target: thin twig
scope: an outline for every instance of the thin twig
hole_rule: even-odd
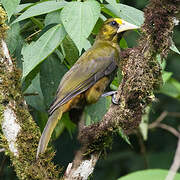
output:
[[[158,124],[165,119],[165,117],[169,114],[167,113],[169,112],[166,111],[162,112],[160,116],[151,124],[149,125],[149,129],[151,129],[157,127]]]
[[[41,29],[33,33],[25,39],[27,40],[25,41],[29,41],[32,37],[42,31],[41,30]]]
[[[174,135],[175,136],[179,138],[180,137],[180,133],[174,128],[168,125],[161,123],[156,126],[159,127],[168,131]]]
[[[173,180],[175,176],[175,175],[178,170],[180,166],[180,137],[179,135],[178,143],[174,159],[170,169],[167,176],[165,180]]]
[[[180,113],[173,112],[169,112],[165,111],[163,112],[162,112],[160,116],[151,124],[149,125],[149,129],[152,129],[158,127],[166,130],[173,134],[175,136],[179,138],[180,137],[180,133],[174,128],[170,126],[163,123],[160,123],[168,116],[173,116],[178,117],[180,114]]]

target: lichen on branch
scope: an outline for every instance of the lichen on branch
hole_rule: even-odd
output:
[[[86,147],[88,152],[98,151],[103,145],[108,137],[112,137],[112,134],[116,133],[120,127],[127,134],[131,132],[138,127],[141,120],[142,115],[146,106],[151,103],[154,99],[153,92],[161,87],[162,81],[161,68],[157,60],[157,55],[159,55],[164,59],[167,55],[170,47],[173,30],[174,25],[173,20],[176,16],[177,12],[179,12],[179,0],[151,0],[149,4],[144,11],[145,21],[141,28],[142,34],[138,42],[138,46],[124,51],[121,54],[121,61],[119,65],[122,70],[123,78],[118,90],[118,97],[120,104],[119,106],[111,104],[110,108],[103,118],[101,122],[80,129],[79,137],[79,141]]]
[[[5,23],[6,19],[6,14],[4,10],[0,6],[0,51],[0,114],[0,134],[1,146],[5,148],[6,155],[9,155],[17,175],[18,179],[57,179],[59,175],[60,169],[51,161],[54,156],[54,152],[45,154],[39,158],[37,161],[35,157],[36,155],[37,147],[40,136],[40,130],[33,119],[29,112],[26,104],[24,100],[23,94],[21,90],[21,72],[16,66],[16,61],[11,59],[7,46],[4,40],[5,39],[6,31],[8,28]]]

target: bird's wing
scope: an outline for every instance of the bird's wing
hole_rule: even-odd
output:
[[[51,115],[56,109],[77,95],[85,91],[93,85],[100,79],[103,77],[108,75],[114,71],[116,67],[116,63],[118,56],[117,50],[111,46],[106,46],[104,47],[96,48],[94,49],[92,48],[88,51],[83,54],[80,58],[73,66],[64,76],[62,79],[58,89],[57,94],[54,101],[49,110],[49,114]]]

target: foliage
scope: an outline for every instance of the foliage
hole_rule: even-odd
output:
[[[22,85],[24,94],[27,102],[31,109],[34,117],[41,128],[43,128],[47,119],[47,110],[52,101],[57,89],[59,83],[62,77],[84,51],[91,47],[102,23],[106,18],[115,17],[119,17],[129,22],[141,26],[144,20],[143,13],[138,7],[144,7],[145,4],[138,0],[134,6],[120,3],[114,0],[98,1],[93,0],[81,1],[46,0],[42,0],[34,2],[30,0],[25,1],[13,0],[0,0],[8,15],[8,23],[10,27],[7,39],[8,45],[12,56],[15,57],[19,66],[22,70]],[[157,93],[157,97],[164,97],[159,99],[166,101],[166,95],[179,101],[180,93],[180,76],[176,70],[174,73],[175,65],[168,61],[167,64],[162,64],[162,69],[164,84],[162,88]],[[108,108],[111,101],[109,97],[102,98],[95,104],[85,108],[86,125],[88,125],[101,120]],[[158,110],[158,108],[162,111],[166,109],[161,107],[156,108],[156,104],[148,109],[148,113],[145,113],[143,124],[141,128],[142,135],[148,140],[148,131],[149,115],[155,118],[160,112],[152,115],[152,111]],[[61,123],[57,126],[53,137],[55,141],[61,133],[56,132],[63,132],[65,127],[70,131],[75,129],[74,124],[70,121],[69,114],[65,114]],[[120,43],[121,48],[124,49],[133,45],[140,32],[134,31],[123,38]],[[174,43],[171,47],[171,57],[175,59],[174,63],[177,63],[178,54],[180,54]],[[122,74],[118,73],[111,85],[111,89],[116,90],[119,84]],[[128,171],[136,169],[128,166]],[[156,59],[161,62],[160,56]],[[180,43],[176,37],[175,42]],[[176,33],[175,36],[179,37]],[[119,175],[117,172],[114,173]]]
[[[134,173],[132,173],[130,174],[118,179],[119,180],[142,180],[146,179],[147,180],[164,180],[168,172],[167,170],[158,169],[154,170],[153,169],[151,170],[138,171]],[[175,176],[174,180],[178,180],[180,178],[180,174],[176,174],[176,178]]]

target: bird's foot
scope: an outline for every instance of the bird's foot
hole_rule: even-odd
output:
[[[101,97],[112,96],[118,92],[116,91],[108,91],[110,92],[103,93],[101,96]]]
[[[119,105],[120,104],[116,97],[117,91],[109,91],[111,92],[107,92],[101,95],[103,96],[101,97],[112,96],[112,103],[116,105]]]

